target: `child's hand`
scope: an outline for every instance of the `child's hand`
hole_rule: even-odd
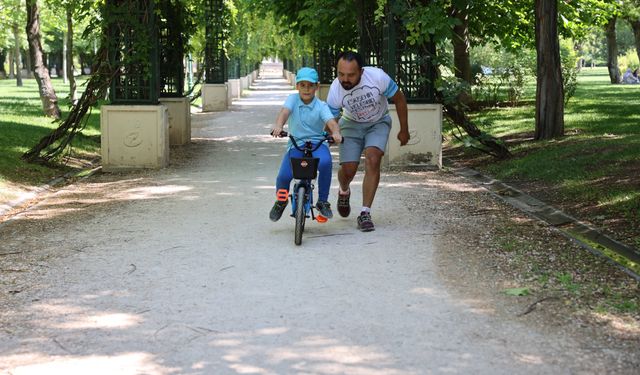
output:
[[[332,134],[333,140],[334,138],[334,143],[339,144],[341,144],[343,140],[343,139],[340,133],[338,132],[336,132]]]
[[[272,129],[271,134],[274,137],[280,137],[280,135],[283,130],[283,126],[279,126],[277,125]]]

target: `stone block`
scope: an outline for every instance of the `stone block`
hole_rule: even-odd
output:
[[[330,86],[330,84],[320,84],[319,87],[318,92],[317,90],[316,95],[320,100],[325,101],[326,101],[328,94]]]
[[[191,135],[191,119],[189,98],[183,97],[176,98],[159,98],[160,103],[166,106],[168,110],[169,133],[170,145],[184,145],[190,143]]]
[[[222,84],[204,84],[202,88],[202,94],[203,112],[219,111],[223,111],[227,110],[227,87],[224,83]]]
[[[246,76],[242,76],[244,77],[240,77],[239,79],[240,85],[239,83],[240,89],[240,97],[242,94],[243,90],[249,89],[248,88],[248,80]]]
[[[397,137],[400,127],[395,105],[389,104],[389,111],[392,118],[392,127],[383,164],[388,167],[411,167],[442,168],[442,106],[439,104],[408,104],[408,122],[411,139],[407,145],[401,147]]]
[[[228,82],[228,87],[230,98],[235,99],[237,99],[241,97],[241,91],[242,93],[240,79],[229,79]]]
[[[168,166],[169,156],[168,108],[163,105],[102,105],[101,110],[101,143],[102,165],[104,171],[110,171],[128,169],[162,168]]]

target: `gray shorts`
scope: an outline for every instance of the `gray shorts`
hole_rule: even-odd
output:
[[[359,162],[364,149],[370,147],[375,147],[379,149],[384,153],[385,152],[391,127],[391,117],[387,115],[376,122],[370,123],[357,123],[341,118],[339,122],[341,133],[344,140],[340,147],[340,163],[353,162]]]

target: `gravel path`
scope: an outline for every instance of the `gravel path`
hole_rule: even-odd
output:
[[[464,220],[464,213],[454,208],[459,192],[472,193],[478,190],[453,176],[439,172],[384,173],[373,211],[377,231],[363,234],[355,229],[355,218],[335,218],[324,225],[309,221],[301,247],[293,245],[293,220],[285,216],[275,224],[267,219],[273,201],[275,177],[285,143],[266,135],[287,92],[283,80],[265,74],[258,86],[272,90],[256,90],[223,113],[193,114],[193,144],[172,150],[171,166],[163,170],[112,174],[100,174],[53,193],[35,207],[0,226],[0,304],[0,371],[9,374],[416,374],[442,373],[517,374],[633,373],[620,352],[594,347],[583,338],[543,330],[502,312],[502,306],[466,299],[451,290],[439,267],[447,267],[441,255],[465,250],[447,247],[442,239],[448,232],[452,214]],[[485,296],[480,285],[467,285],[468,296]],[[353,187],[357,207],[361,174]],[[331,201],[335,201],[335,178]]]

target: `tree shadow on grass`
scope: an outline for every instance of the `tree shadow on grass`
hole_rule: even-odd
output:
[[[54,163],[40,164],[28,163],[21,159],[22,155],[44,137],[50,133],[52,129],[45,126],[30,124],[20,123],[12,121],[0,121],[0,175],[3,179],[20,184],[41,184],[56,176],[61,175],[73,169],[63,165]],[[96,142],[94,138],[81,141],[86,143],[91,142]]]

